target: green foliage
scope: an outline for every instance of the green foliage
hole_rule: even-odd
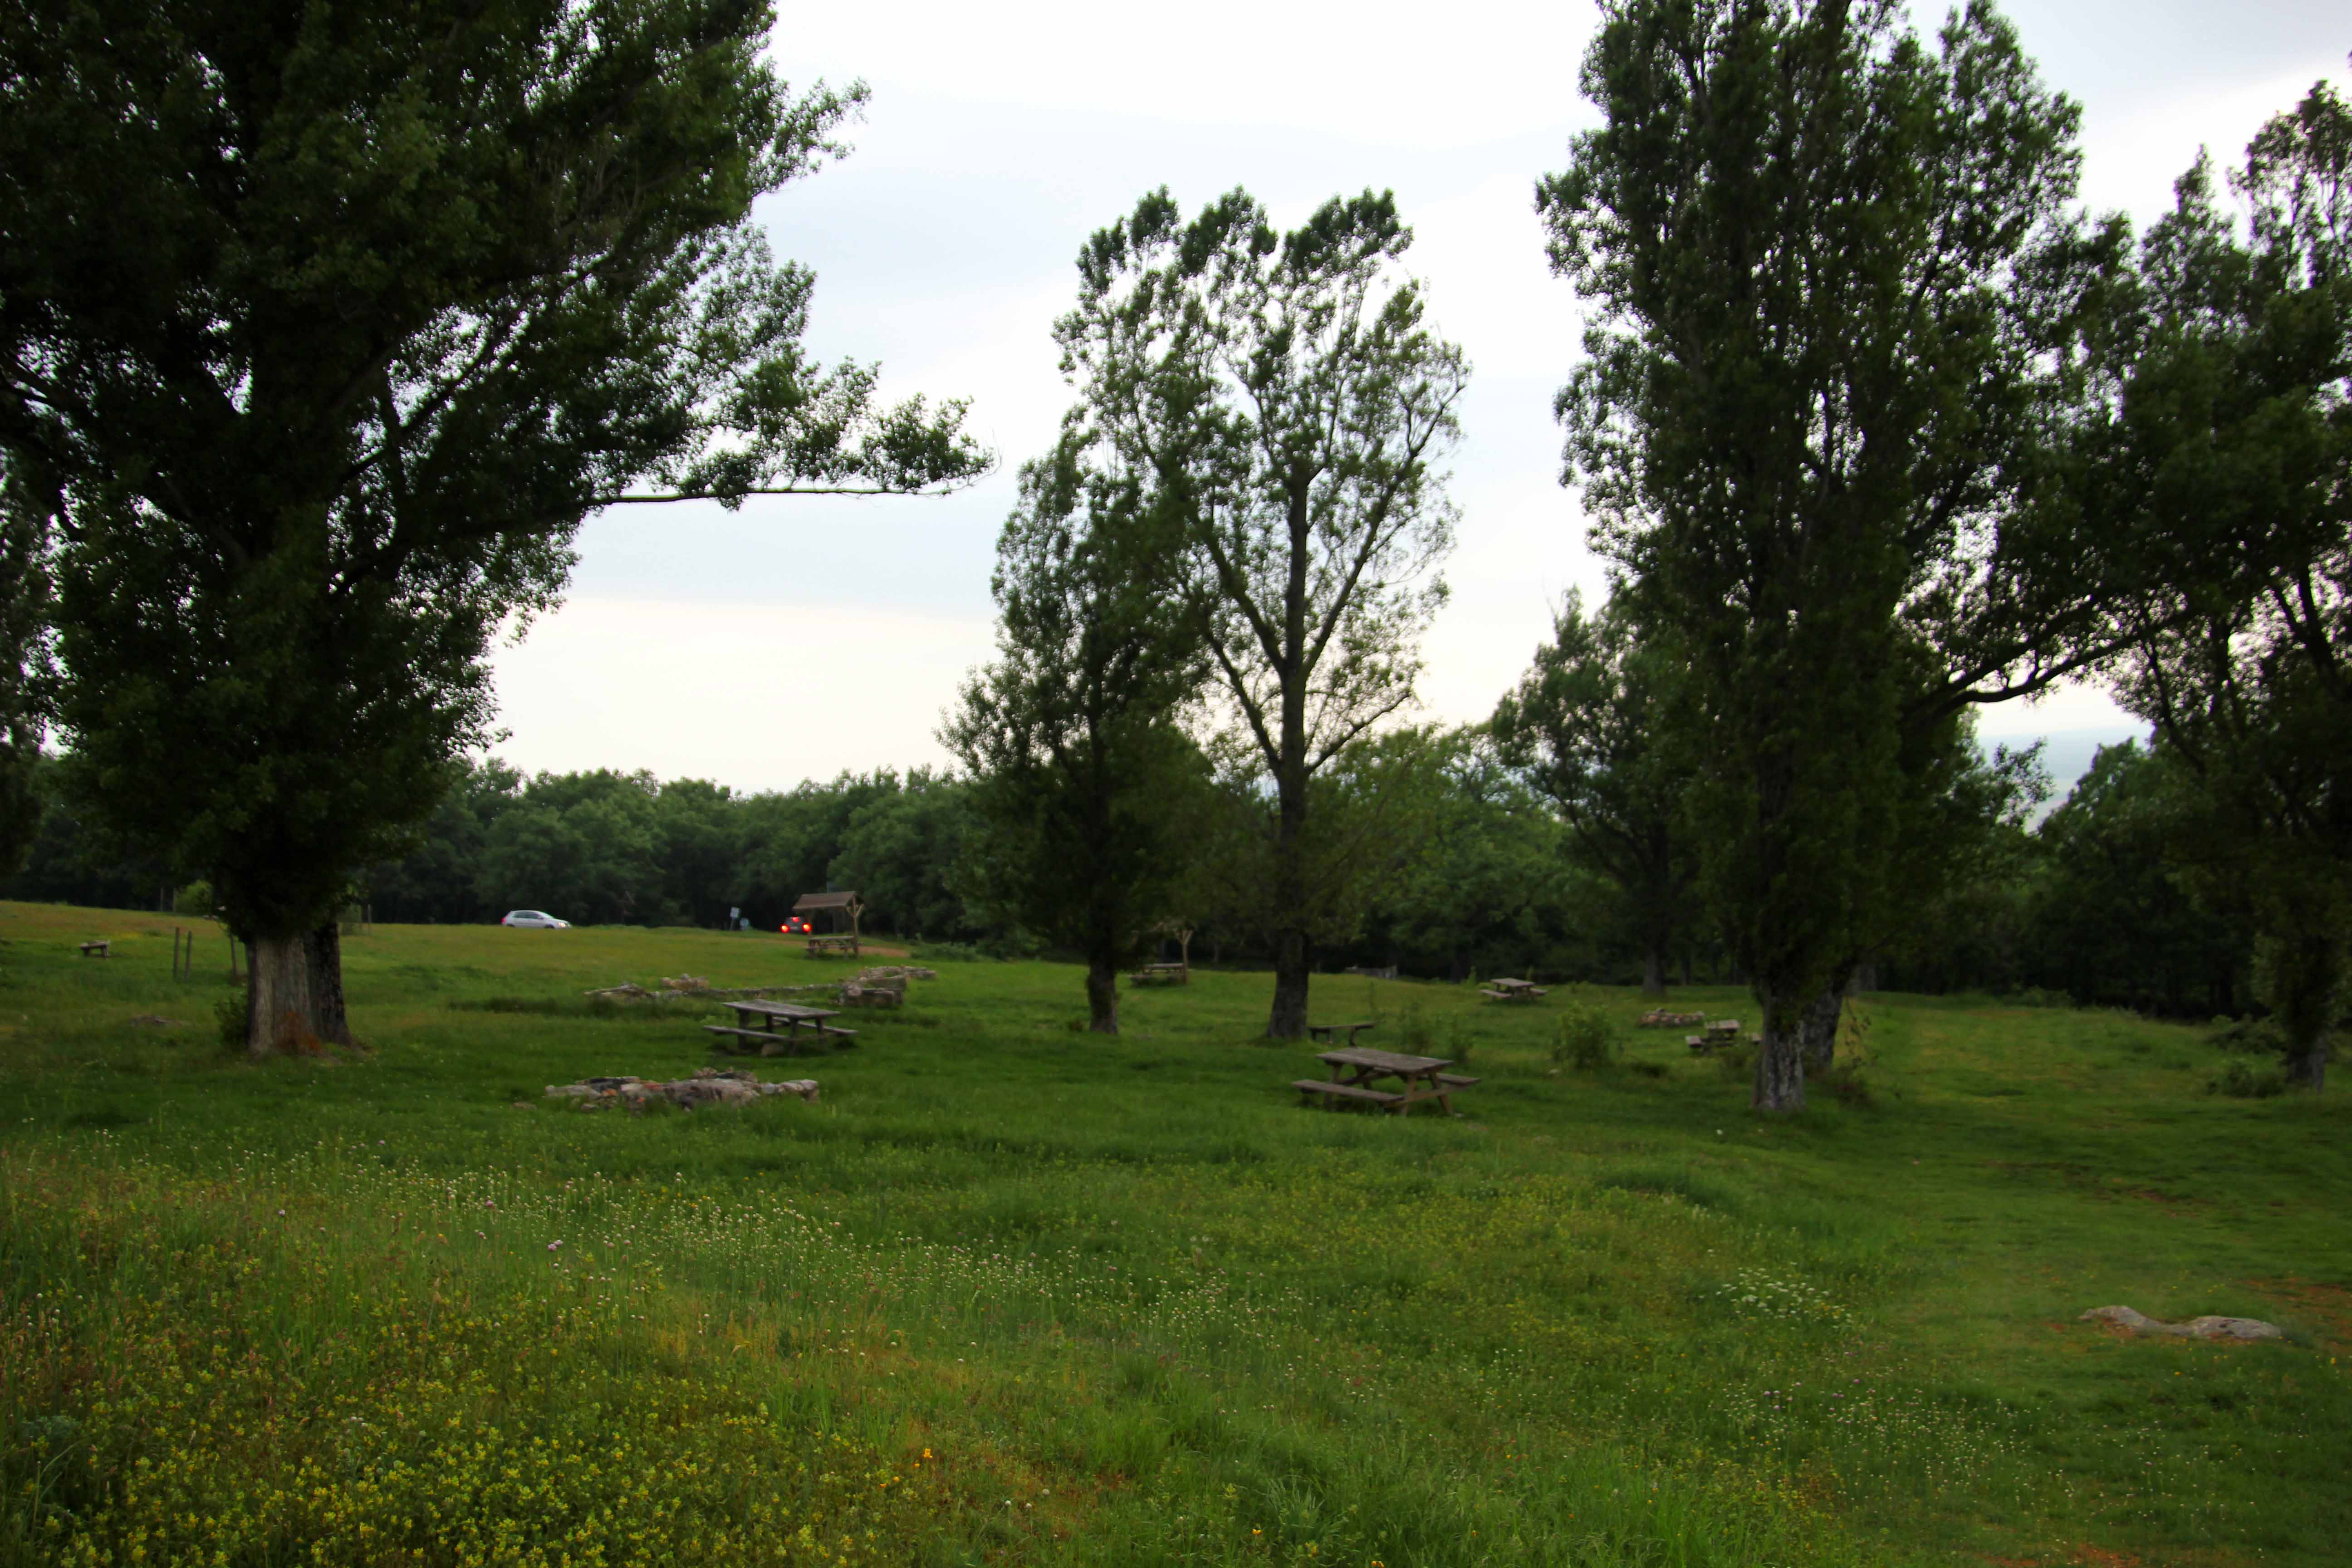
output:
[[[1073,407],[1053,455],[1023,468],[1020,504],[1002,531],[992,587],[999,611],[998,658],[970,679],[940,735],[971,771],[977,843],[966,862],[966,888],[1015,924],[1086,958],[1090,1026],[1099,1033],[1118,1032],[1117,974],[1168,924],[1189,930],[1202,912],[1185,906],[1187,860],[1199,854],[1207,811],[1208,763],[1181,726],[1206,673],[1199,615],[1164,589],[1181,559],[1182,534],[1143,507],[1139,483],[1098,447],[1089,407]]]
[[[1683,835],[1682,805],[1693,760],[1685,754],[1687,722],[1675,712],[1682,689],[1674,660],[1642,641],[1639,626],[1624,607],[1612,603],[1587,618],[1579,595],[1571,592],[1554,618],[1554,641],[1538,648],[1533,668],[1496,709],[1488,725],[1499,754],[1559,809],[1570,830],[1579,860],[1615,883],[1643,958],[1645,989],[1661,989],[1676,937],[1698,921],[1691,898],[1696,858]]]
[[[1293,1037],[1304,1029],[1316,902],[1307,837],[1317,775],[1412,698],[1418,637],[1445,596],[1433,571],[1452,545],[1452,517],[1438,461],[1460,437],[1455,409],[1469,374],[1462,352],[1428,330],[1421,288],[1400,265],[1412,238],[1387,194],[1331,200],[1293,233],[1276,235],[1259,204],[1239,189],[1212,203],[1188,226],[1164,189],[1145,197],[1129,217],[1094,235],[1080,256],[1080,300],[1055,329],[1078,396],[1065,437],[1100,450],[1097,467],[1137,487],[1121,504],[1181,542],[1185,567],[1168,584],[1199,614],[1219,681],[1270,797],[1266,919],[1279,976],[1268,1033]]]
[[[20,172],[1,195],[0,435],[12,486],[58,529],[60,716],[80,795],[123,838],[215,883],[232,926],[274,942],[310,931],[360,868],[404,850],[488,733],[491,707],[484,655],[500,626],[555,603],[581,517],[612,501],[809,487],[910,490],[971,479],[984,459],[960,434],[961,409],[877,408],[870,367],[822,371],[802,350],[811,279],[770,255],[752,202],[825,161],[861,93],[793,92],[763,58],[772,16],[740,0],[482,8],[441,1],[367,12],[112,0],[92,6],[41,5],[0,24],[0,77],[25,86],[0,103],[0,161]]]
[[[2128,743],[2101,749],[2087,773],[2035,832],[2043,864],[2032,890],[2029,934],[2036,978],[2089,1005],[2126,1005],[2180,1017],[2235,1012],[2252,953],[2243,921],[2212,907],[2211,887],[2200,888],[2192,859],[2201,828],[2192,791],[2177,755]]]
[[[2132,624],[2138,641],[2126,671],[2126,701],[2153,721],[2199,787],[2181,792],[2196,820],[2180,855],[2208,886],[2242,909],[2265,938],[2259,981],[2288,1034],[2293,1073],[2320,1084],[2352,934],[2352,527],[2342,503],[2352,453],[2352,105],[2322,81],[2296,107],[2264,124],[2229,184],[2244,204],[2243,222],[2223,208],[2211,164],[2203,159],[2179,182],[2176,209],[2145,234],[2136,291],[2109,353],[2120,388],[2084,434],[2087,502],[2110,533],[2163,555],[2167,569]]]
[[[173,909],[174,913],[200,917],[215,917],[218,913],[217,901],[209,884],[201,879],[177,889],[173,900]]]
[[[2283,1094],[2288,1087],[2286,1073],[2276,1062],[2257,1066],[2241,1058],[2233,1058],[2224,1063],[2218,1074],[2208,1081],[2209,1091],[2238,1099],[2263,1099]]]
[[[2095,580],[2060,527],[2030,505],[2050,468],[2042,443],[2082,391],[2067,345],[2113,260],[2114,236],[2086,237],[2063,209],[2074,192],[2075,108],[2042,88],[2009,26],[1982,4],[1957,14],[1932,51],[1909,32],[1900,5],[1624,0],[1610,8],[1586,56],[1582,82],[1604,117],[1538,190],[1554,265],[1591,303],[1588,357],[1559,398],[1570,464],[1603,551],[1622,566],[1646,637],[1694,670],[1696,829],[1707,852],[1708,901],[1755,988],[1769,1050],[1759,1103],[1782,1108],[1802,1101],[1790,1043],[1800,1012],[1880,936],[1915,805],[1966,703],[2053,679],[2048,654],[2084,634],[2115,585]]]
[[[1574,1070],[1587,1072],[1598,1071],[1614,1066],[1618,1052],[1618,1026],[1604,1004],[1581,993],[1556,998],[1558,1016],[1549,1049],[1552,1061]]]

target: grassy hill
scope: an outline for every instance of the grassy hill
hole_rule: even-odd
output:
[[[1067,966],[942,962],[901,1013],[859,1016],[859,1050],[758,1068],[821,1080],[823,1101],[631,1116],[545,1100],[542,1087],[597,1073],[677,1077],[709,1060],[696,1007],[596,1008],[583,988],[688,971],[719,985],[810,982],[848,973],[769,937],[686,931],[382,927],[345,945],[358,1056],[252,1066],[219,1045],[226,949],[208,930],[197,982],[171,979],[169,917],[0,904],[0,1563],[53,1563],[1629,1564],[2338,1563],[2352,1533],[2352,1166],[2346,1094],[2237,1100],[2207,1091],[2226,1059],[2194,1030],[2113,1015],[1890,995],[1870,1001],[1860,1081],[1786,1122],[1749,1114],[1744,1083],[1633,1021],[1635,996],[1601,994],[1624,1025],[1619,1066],[1577,1073],[1549,1058],[1556,1005],[1501,1011],[1463,986],[1319,978],[1316,1016],[1383,1020],[1366,1044],[1423,1042],[1484,1077],[1454,1120],[1301,1110],[1287,1080],[1320,1071],[1309,1051],[1255,1040],[1271,982],[1237,973],[1127,997],[1122,1039],[1082,1035],[1080,974]],[[2124,1340],[2075,1319],[2114,1302],[2164,1318],[2231,1312],[2281,1322],[2283,1345]],[[1741,1012],[1729,991],[1680,994],[1692,1006]]]

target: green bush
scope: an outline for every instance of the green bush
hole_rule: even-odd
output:
[[[1596,1002],[1582,996],[1570,996],[1562,1005],[1549,1052],[1554,1061],[1577,1071],[1597,1071],[1612,1065],[1616,1055],[1616,1027],[1607,1011]]]
[[[2208,1083],[2209,1091],[2234,1098],[2257,1099],[2283,1094],[2288,1086],[2283,1068],[2276,1065],[2255,1067],[2242,1058],[2234,1058],[2226,1063],[2219,1075]]]

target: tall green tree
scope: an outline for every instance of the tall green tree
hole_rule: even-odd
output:
[[[2071,218],[2077,110],[2042,88],[2008,26],[1980,0],[1951,17],[1935,48],[1911,34],[1895,0],[1609,0],[1581,78],[1604,122],[1574,141],[1570,168],[1538,187],[1554,267],[1593,303],[1585,362],[1560,397],[1570,466],[1637,614],[1689,655],[1701,740],[1692,805],[1710,895],[1763,1015],[1754,1102],[1777,1110],[1803,1104],[1798,1017],[1865,940],[1870,898],[1899,838],[1906,732],[1937,726],[1958,708],[2037,689],[2103,653],[2112,585],[2087,562],[2077,518],[2053,503],[2053,433],[2084,393],[2081,335],[2106,292],[2121,236]]]
[[[1643,994],[1662,997],[1673,944],[1694,924],[1695,856],[1685,837],[1683,803],[1690,771],[1686,722],[1677,722],[1685,687],[1678,659],[1643,638],[1636,618],[1613,602],[1588,617],[1578,595],[1571,593],[1554,619],[1554,640],[1538,648],[1532,669],[1499,704],[1488,724],[1500,755],[1556,806],[1569,827],[1580,858],[1622,891],[1642,954]]]
[[[2352,107],[2325,81],[2258,132],[2231,184],[2243,203],[2242,220],[2224,208],[2209,163],[2201,162],[2179,183],[2176,210],[2150,228],[2140,252],[2141,309],[2120,351],[2126,363],[2116,396],[2084,444],[2098,460],[2090,483],[2103,522],[2168,542],[2175,560],[2139,604],[2141,637],[2122,671],[2126,703],[2158,724],[2164,747],[2198,774],[2202,808],[2194,838],[2208,870],[2242,885],[2262,934],[2259,980],[2287,1038],[2291,1077],[2315,1089],[2324,1086],[2330,1033],[2345,1005],[2352,928]]]
[[[1002,531],[992,587],[999,613],[999,658],[974,675],[941,736],[971,772],[980,838],[970,864],[972,892],[1026,929],[1083,955],[1091,1031],[1118,1033],[1117,977],[1165,921],[1192,913],[1179,906],[1189,857],[1198,851],[1208,764],[1182,725],[1207,673],[1201,617],[1163,588],[1180,566],[1186,538],[1149,508],[1147,484],[1115,462],[1084,404],[1074,409],[1053,454],[1023,468],[1020,504]]]
[[[121,834],[208,878],[253,953],[249,1046],[262,1053],[343,1028],[310,988],[310,941],[354,872],[403,849],[485,735],[491,705],[483,652],[502,626],[556,602],[580,519],[607,503],[803,490],[908,491],[960,481],[983,465],[952,407],[877,406],[870,366],[818,367],[802,349],[811,277],[771,256],[751,204],[825,160],[862,90],[793,92],[762,57],[774,17],[760,0],[426,0],[396,8],[220,0],[35,0],[0,14],[0,447],[58,539],[63,723],[81,794]]]
[[[1138,510],[1179,520],[1190,542],[1191,568],[1173,581],[1202,615],[1219,685],[1271,781],[1269,909],[1276,980],[1267,1033],[1291,1038],[1305,1033],[1313,942],[1307,820],[1315,777],[1412,695],[1418,637],[1444,595],[1434,569],[1451,546],[1453,517],[1439,464],[1460,437],[1455,407],[1469,374],[1463,353],[1427,327],[1423,290],[1401,266],[1412,237],[1387,194],[1329,201],[1296,231],[1278,235],[1256,201],[1238,190],[1211,204],[1189,225],[1163,190],[1091,239],[1080,257],[1080,300],[1055,328],[1085,419],[1117,467],[1146,488]]]

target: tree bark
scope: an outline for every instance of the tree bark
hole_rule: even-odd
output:
[[[1804,1071],[1814,1074],[1825,1073],[1833,1066],[1837,1032],[1843,1007],[1845,986],[1834,984],[1807,1005],[1799,1017],[1798,1037]]]
[[[1089,1011],[1089,1032],[1116,1037],[1119,1032],[1118,1014],[1117,970],[1115,965],[1105,960],[1096,959],[1089,962],[1086,983]]]
[[[1286,782],[1280,792],[1274,861],[1275,905],[1278,925],[1273,939],[1276,984],[1266,1032],[1268,1038],[1293,1039],[1306,1037],[1311,955],[1304,918],[1307,895],[1303,842],[1306,809],[1306,784],[1302,761],[1297,780]]]
[[[2315,1091],[2323,1089],[2329,1052],[2329,1034],[2338,1014],[2335,1003],[2342,975],[2342,952],[2330,933],[2312,931],[2317,922],[2305,917],[2303,930],[2279,940],[2273,958],[2269,1000],[2287,1042],[2286,1068],[2290,1081]]]
[[[1659,946],[1654,944],[1645,949],[1642,994],[1646,998],[1663,998],[1666,994],[1665,969],[1665,954]]]
[[[1778,1112],[1793,1111],[1804,1108],[1804,1064],[1793,1020],[1780,1021],[1771,996],[1759,991],[1759,999],[1762,1013],[1761,1043],[1758,1051],[1751,1105],[1756,1109]]]
[[[353,1044],[348,1024],[341,966],[340,925],[332,916],[305,939],[310,1001],[310,1025],[319,1040],[347,1047]]]
[[[314,1025],[310,942],[302,936],[255,937],[249,944],[247,1042],[249,1055],[259,1058],[286,1054],[315,1054],[321,1048]]]

